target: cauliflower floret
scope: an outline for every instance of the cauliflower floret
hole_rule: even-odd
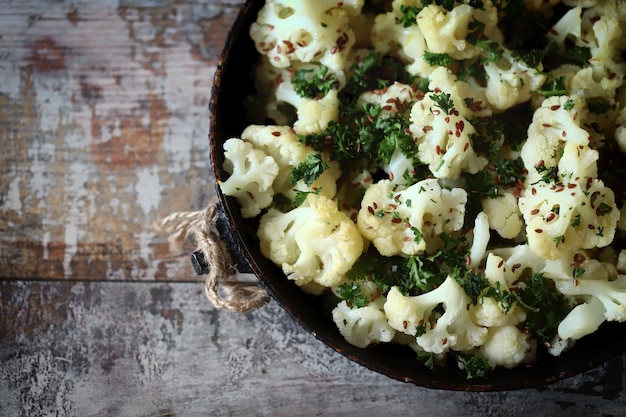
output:
[[[484,168],[488,162],[487,158],[476,153],[472,144],[472,137],[478,133],[469,118],[478,117],[488,117],[491,112],[483,107],[474,105],[467,107],[467,102],[471,99],[474,104],[485,102],[484,98],[463,81],[455,80],[455,76],[447,68],[439,67],[431,74],[429,86],[430,92],[425,95],[424,99],[414,104],[411,110],[409,129],[419,143],[418,158],[429,166],[430,170],[435,177],[455,179],[459,178],[461,172],[476,173]]]
[[[361,348],[381,342],[391,342],[395,336],[396,332],[388,323],[383,308],[386,298],[382,296],[362,308],[352,308],[348,306],[345,300],[340,302],[332,311],[333,320],[343,337],[351,344]]]
[[[506,273],[502,275],[506,282],[507,287],[511,287],[524,274],[532,275],[543,271],[546,264],[546,260],[535,253],[528,244],[522,244],[512,247],[497,248],[490,250],[490,252],[504,259],[505,263]],[[492,281],[495,276],[490,274]]]
[[[597,10],[589,9],[583,15],[582,27],[584,32],[581,41],[581,45],[588,46],[591,54],[590,63],[594,69],[594,75],[597,80],[603,77],[610,78],[605,81],[605,87],[613,90],[622,85],[626,68],[626,64],[619,54],[626,48],[626,37],[622,26],[616,15],[606,14],[597,14]]]
[[[518,201],[526,223],[526,233],[529,246],[540,256],[546,259],[556,259],[573,250],[582,249],[588,249],[608,246],[613,240],[620,214],[615,204],[613,191],[602,184],[601,180],[592,180],[586,184],[581,186],[572,182],[567,185],[542,183],[535,185]]]
[[[290,66],[292,61],[307,62],[318,62],[327,66],[333,71],[340,71],[344,66],[346,57],[355,42],[355,35],[350,25],[350,14],[358,14],[363,4],[361,0],[353,2],[323,2],[309,1],[277,0],[267,2],[259,12],[256,21],[250,26],[250,35],[254,42],[257,50],[260,54],[268,56],[272,65],[282,68]],[[343,8],[338,7],[341,3]]]
[[[603,312],[605,320],[612,321],[626,321],[626,275],[619,275],[615,264],[610,263],[591,258],[588,252],[578,250],[571,252],[557,260],[547,261],[544,274],[554,280],[556,288],[564,295],[572,297],[580,302],[591,302],[595,296],[604,306]]]
[[[329,167],[308,187],[302,180],[295,184],[291,183],[291,170],[306,160],[307,155],[316,153],[313,149],[301,143],[295,132],[289,126],[259,125],[250,125],[242,132],[241,139],[251,143],[255,149],[259,149],[274,159],[278,165],[279,171],[272,186],[274,193],[281,193],[293,200],[295,196],[295,189],[302,191],[315,191],[320,190],[320,194],[333,199],[337,189],[336,181],[341,174],[338,161],[331,161],[328,157],[324,157]]]
[[[521,150],[521,157],[528,172],[526,180],[527,184],[533,184],[541,181],[549,170],[558,169],[558,179],[576,177],[583,178],[585,182],[587,177],[595,178],[597,174],[596,162],[598,158],[598,152],[589,147],[589,133],[580,126],[580,119],[577,114],[582,111],[585,102],[577,97],[561,96],[545,99],[540,107],[534,112],[532,121],[528,128],[527,139]]]
[[[494,112],[500,112],[510,108],[518,104],[528,101],[531,97],[534,91],[543,85],[546,79],[546,75],[542,71],[542,65],[538,68],[534,68],[528,65],[523,59],[514,57],[509,49],[503,49],[502,57],[497,61],[485,63],[484,68],[487,76],[486,97]]]
[[[276,90],[276,100],[279,102],[285,102],[293,106],[297,112],[297,120],[293,123],[293,128],[297,134],[301,134],[305,135],[319,133],[326,129],[331,121],[338,120],[340,103],[336,90],[332,89],[323,97],[314,99],[300,96],[296,93],[290,79],[279,84]]]
[[[223,146],[225,159],[223,168],[229,175],[228,180],[219,182],[220,188],[224,194],[235,198],[240,205],[242,217],[249,218],[257,216],[262,210],[272,204],[274,192],[272,185],[279,173],[279,167],[272,157],[260,150],[253,148],[253,145],[238,138],[231,138],[224,142]]]
[[[593,296],[589,302],[585,302],[574,307],[570,312],[558,325],[558,337],[562,340],[577,340],[596,331],[605,320],[604,314],[605,310],[601,301]]]
[[[350,270],[363,251],[363,241],[358,230],[350,218],[338,209],[336,202],[321,195],[309,194],[304,204],[286,213],[271,208],[261,218],[257,234],[260,240],[260,248],[263,255],[281,267],[284,273],[299,286],[312,282],[328,287],[338,286],[343,282],[346,273]]]
[[[422,33],[416,22],[406,25],[402,23],[402,13],[399,6],[416,7],[413,1],[404,1],[394,1],[391,12],[376,15],[372,29],[372,43],[376,51],[398,57],[407,65],[407,71],[413,75],[426,76],[434,69],[424,61],[423,56],[426,50],[426,42]]]
[[[490,296],[479,297],[477,305],[471,305],[469,310],[472,318],[475,323],[482,326],[489,327],[511,325],[516,325],[522,322],[526,317],[525,311],[515,304],[508,306],[504,306],[494,298]],[[513,279],[511,276],[515,270],[499,256],[489,253],[487,259],[485,269],[485,276],[493,288],[498,288],[502,291],[509,291],[509,286]]]
[[[473,323],[467,309],[470,301],[462,288],[453,278],[449,277],[437,288],[418,296],[404,296],[397,287],[392,287],[388,294],[384,309],[390,326],[400,332],[416,336],[417,344],[426,351],[438,354],[443,353],[449,350],[464,351],[470,350],[485,343],[487,336],[487,329]],[[444,312],[441,316],[433,311],[438,305],[443,305]]]
[[[526,223],[526,233],[530,247],[545,259],[555,259],[567,252],[581,248],[605,247],[612,242],[620,215],[616,205],[613,191],[597,178],[597,166],[598,152],[589,146],[589,134],[579,126],[580,120],[578,113],[583,103],[580,99],[563,96],[546,99],[540,108],[536,110],[528,130],[528,139],[521,149],[521,156],[528,171],[525,188],[518,202]]]
[[[477,267],[482,261],[485,256],[488,245],[490,240],[489,223],[488,217],[486,213],[480,212],[476,217],[471,235],[472,241],[469,253],[469,268]]]
[[[479,347],[479,354],[489,361],[492,367],[501,366],[511,369],[521,364],[532,362],[536,356],[536,343],[530,339],[530,334],[525,334],[514,325],[507,325],[500,327],[492,327],[488,329],[487,339],[484,344]]]
[[[475,20],[484,24],[484,36],[498,42],[502,41],[502,36],[497,27],[498,11],[491,1],[484,1],[481,8],[476,8],[466,4],[459,4],[449,11],[442,6],[432,4],[422,9],[417,16],[417,23],[425,39],[428,51],[441,54],[447,54],[453,58],[461,60],[478,57],[485,51],[481,48],[472,44],[467,40],[471,25]]]
[[[513,239],[519,235],[524,225],[522,216],[518,204],[517,199],[512,191],[504,190],[498,198],[486,198],[481,201],[483,211],[487,214],[490,228],[496,231],[502,237],[506,239]]]
[[[436,179],[425,179],[407,188],[397,187],[388,180],[382,180],[368,188],[363,198],[357,220],[358,227],[363,236],[371,241],[381,254],[385,256],[419,254],[426,250],[430,252],[440,245],[437,238],[441,233],[449,233],[460,230],[463,225],[467,192],[462,188],[443,189]]]
[[[576,39],[580,38],[582,33],[581,24],[582,26],[582,21],[581,17],[582,11],[582,7],[573,7],[567,11],[551,29],[546,34],[547,38],[552,40],[557,45],[562,45],[568,37],[572,37]]]
[[[557,288],[561,293],[572,296],[589,296],[597,298],[604,305],[604,315],[606,320],[623,322],[626,321],[626,276],[621,275],[613,281],[593,279],[579,279],[574,286],[574,280],[562,281],[557,282]]]
[[[410,108],[415,102],[423,98],[424,95],[417,86],[396,82],[383,89],[365,92],[360,95],[357,102],[360,106],[368,103],[380,106],[384,114],[390,115],[403,112]]]

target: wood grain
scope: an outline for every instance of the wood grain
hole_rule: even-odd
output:
[[[0,414],[8,416],[194,416],[401,416],[409,415],[458,416],[619,416],[625,414],[624,377],[624,358],[617,358],[603,367],[544,388],[498,393],[463,393],[423,389],[373,373],[336,353],[306,333],[274,303],[246,315],[215,311],[206,304],[199,284],[188,283],[52,282],[4,282],[0,287],[2,311],[11,305],[13,314],[0,325],[1,333],[16,343],[0,347]]]
[[[188,258],[172,257],[163,238],[154,234],[152,222],[172,212],[201,208],[214,191],[208,165],[208,105],[213,73],[227,33],[242,2],[174,2],[164,1],[88,2],[79,6],[55,2],[44,8],[36,1],[4,5],[0,20],[0,117],[4,126],[0,130],[0,167],[0,274],[7,279],[42,279],[189,280]]]

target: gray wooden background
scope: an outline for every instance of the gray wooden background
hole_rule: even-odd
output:
[[[625,356],[616,358],[602,367],[546,387],[501,393],[463,393],[425,389],[395,381],[352,363],[300,329],[274,302],[246,315],[215,310],[207,301],[185,254],[170,254],[164,237],[154,234],[153,222],[173,212],[201,209],[213,192],[208,159],[208,104],[212,76],[227,32],[241,4],[241,0],[75,0],[0,0],[0,416],[447,416],[626,416]]]

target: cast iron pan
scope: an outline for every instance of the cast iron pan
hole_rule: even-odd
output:
[[[557,358],[541,353],[537,361],[530,366],[523,366],[511,370],[497,369],[482,379],[467,380],[465,373],[453,367],[439,368],[433,371],[418,362],[413,351],[403,346],[387,344],[361,349],[347,343],[339,333],[329,316],[321,297],[309,297],[287,279],[280,269],[260,254],[256,235],[257,221],[241,218],[239,207],[234,199],[223,195],[217,186],[221,215],[218,227],[228,244],[241,272],[253,272],[283,309],[306,330],[328,346],[357,363],[394,379],[429,388],[462,391],[501,391],[534,387],[552,383],[596,367],[626,350],[626,324],[606,323],[595,333],[582,339],[569,351]],[[248,1],[243,7],[229,33],[215,76],[210,104],[210,143],[211,163],[217,180],[226,179],[227,175],[222,168],[224,158],[222,146],[225,140],[232,137],[238,137],[247,125],[243,103],[243,98],[254,91],[250,71],[258,56],[248,34],[248,30],[263,2],[259,1]]]

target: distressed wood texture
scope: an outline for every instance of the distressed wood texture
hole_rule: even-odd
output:
[[[247,315],[216,311],[206,305],[200,285],[191,283],[51,282],[11,282],[0,285],[2,311],[12,313],[0,324],[3,334],[15,342],[0,349],[0,416],[41,416],[46,415],[77,416],[309,416],[487,416],[624,416],[626,401],[623,393],[624,359],[618,358],[595,370],[544,388],[498,393],[464,393],[422,389],[384,377],[349,361],[301,330],[274,302]]]
[[[302,330],[274,302],[245,316],[214,309],[207,301],[185,254],[170,254],[164,237],[155,235],[152,222],[172,212],[200,209],[214,193],[208,154],[208,105],[212,78],[226,34],[244,0],[203,1],[147,0],[107,0],[75,1],[5,0],[0,11],[0,325],[0,416],[381,416],[421,415],[426,416],[626,416],[626,356],[618,357],[597,369],[543,388],[488,394],[449,392],[424,389],[389,379],[349,361]]]
[[[4,3],[0,17],[0,168],[0,275],[10,279],[62,279],[187,280],[188,260],[171,256],[163,239],[153,233],[153,221],[173,212],[201,207],[214,189],[209,176],[208,145],[208,105],[212,78],[227,32],[243,1],[187,2],[161,1],[121,1],[63,2],[36,0]]]

